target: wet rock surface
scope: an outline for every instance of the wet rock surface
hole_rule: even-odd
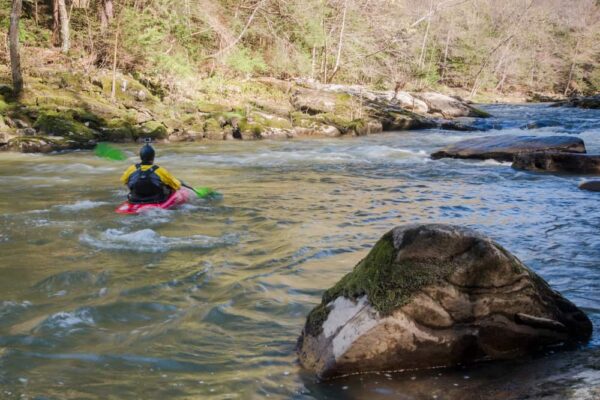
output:
[[[545,152],[533,153],[519,154],[514,157],[513,168],[531,171],[540,172],[567,173],[572,174],[600,174],[600,155],[577,154],[573,153]]]
[[[595,180],[593,181],[588,181],[584,182],[579,185],[579,189],[584,190],[596,192],[600,192],[600,180]]]
[[[600,107],[600,94],[590,96],[577,96],[570,99],[564,102],[560,102],[555,105],[559,106],[567,106],[584,108],[599,109]]]
[[[429,224],[398,227],[384,235],[367,256],[354,269],[332,288],[326,291],[321,304],[310,313],[298,344],[298,353],[301,364],[324,379],[359,372],[429,368],[452,365],[486,359],[508,359],[528,354],[546,346],[588,340],[592,331],[591,322],[581,310],[549,287],[547,283],[494,241],[469,229],[448,225]]]
[[[600,396],[600,349],[583,349],[554,353],[549,352],[542,356],[526,357],[516,360],[475,364],[452,368],[386,374],[374,382],[364,382],[353,375],[328,382],[328,386],[333,384],[332,397],[335,397],[335,389],[344,388],[356,398],[374,399],[407,398],[418,400],[435,398],[440,399],[520,400],[527,399],[562,400],[597,400]],[[328,391],[323,389],[323,384],[307,382],[308,387],[327,397]]]
[[[516,154],[550,151],[555,152],[578,153],[586,153],[585,143],[580,138],[569,136],[522,136],[501,135],[497,136],[489,136],[463,140],[445,147],[431,155],[432,159],[449,158],[476,159],[493,159],[499,161],[513,161]]]

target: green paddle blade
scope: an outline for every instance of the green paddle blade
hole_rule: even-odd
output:
[[[214,190],[208,187],[201,187],[197,188],[193,188],[193,190],[199,198],[204,198],[212,196],[218,193],[214,191]]]
[[[94,150],[95,155],[99,157],[115,161],[122,161],[127,159],[126,154],[121,150],[117,148],[112,147],[105,143],[98,143]]]

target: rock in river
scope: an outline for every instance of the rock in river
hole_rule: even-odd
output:
[[[579,189],[584,190],[596,192],[600,192],[600,181],[596,180],[597,181],[588,181],[584,182],[579,185]]]
[[[548,152],[540,152],[536,153],[516,154],[512,167],[516,169],[520,169],[532,171],[565,173],[578,174],[600,174],[600,155],[594,155],[570,153]]]
[[[548,151],[578,153],[586,153],[585,145],[582,139],[570,136],[545,136],[547,137],[500,135],[494,136],[480,137],[461,141],[450,145],[432,154],[432,158],[437,159],[446,157],[468,159],[493,159],[499,161],[512,161],[516,154]]]
[[[549,345],[588,340],[592,331],[592,324],[584,313],[554,290],[543,280],[497,243],[471,230],[455,226],[430,224],[398,227],[384,235],[365,258],[344,278],[324,293],[322,301],[309,315],[298,344],[298,355],[303,366],[325,378],[360,372],[439,367],[486,359],[507,359],[528,353]]]

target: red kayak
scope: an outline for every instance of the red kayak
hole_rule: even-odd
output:
[[[115,211],[121,214],[136,214],[145,210],[158,208],[163,209],[170,209],[188,202],[192,195],[192,193],[189,189],[182,188],[169,196],[164,202],[160,203],[134,204],[130,203],[127,201],[121,204]]]

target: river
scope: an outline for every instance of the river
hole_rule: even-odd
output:
[[[430,160],[429,154],[444,145],[467,137],[503,134],[575,134],[585,140],[589,153],[600,153],[600,111],[556,108],[539,105],[491,105],[482,107],[496,116],[476,123],[486,131],[465,133],[439,130],[396,132],[357,138],[247,142],[234,141],[157,145],[157,162],[193,186],[212,186],[224,195],[221,200],[197,200],[177,210],[125,217],[112,212],[127,194],[117,180],[129,162],[110,162],[83,151],[52,155],[0,153],[0,399],[139,399],[360,398],[419,398],[459,399],[516,369],[514,364],[479,365],[417,374],[364,375],[320,384],[298,366],[293,348],[309,311],[320,302],[321,293],[350,271],[381,235],[396,225],[417,222],[450,223],[472,227],[498,241],[590,315],[596,329],[592,339],[581,351],[594,351],[600,347],[600,193],[582,192],[576,187],[583,177],[523,173],[496,161]],[[123,146],[133,163],[138,146]],[[527,381],[529,375],[513,373],[510,379]]]

